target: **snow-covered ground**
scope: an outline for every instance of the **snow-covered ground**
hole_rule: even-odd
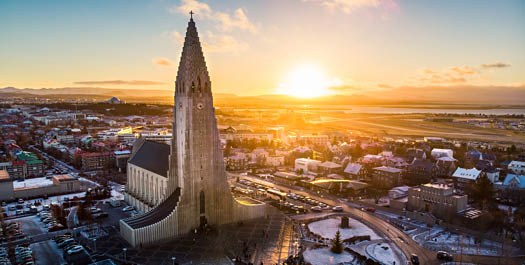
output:
[[[83,177],[82,177],[77,178],[81,181],[90,183],[98,187],[98,186],[102,186],[100,184],[96,182]]]
[[[26,179],[23,181],[15,181],[13,182],[13,186],[15,189],[22,188],[37,187],[51,185],[53,184],[52,179],[47,179],[44,177],[41,177],[37,178]]]
[[[427,241],[425,242],[425,246],[434,249],[445,250],[455,254],[463,253],[464,254],[478,255],[497,256],[501,255],[501,243],[486,239],[485,239],[480,242],[476,242],[476,238],[472,236],[464,236],[448,232],[441,232],[431,235],[430,237],[426,237]],[[514,253],[520,252],[515,248],[510,249],[507,246],[505,252],[510,251]]]
[[[367,246],[366,251],[369,256],[385,265],[398,264],[403,264],[394,253],[391,244],[385,243],[375,243]]]
[[[341,234],[341,238],[344,239],[350,238],[355,236],[359,236],[370,235],[371,240],[382,239],[374,231],[367,226],[360,222],[354,219],[349,218],[349,224],[350,228],[340,228],[341,221],[341,217],[334,217],[332,218],[326,219],[310,223],[308,227],[311,232],[316,234],[324,238],[334,238],[337,231],[339,230]]]
[[[351,264],[359,264],[355,261],[356,257],[355,256],[345,251],[343,253],[339,254],[332,253],[328,247],[325,248],[311,249],[304,251],[303,256],[305,260],[313,265],[323,265],[338,264],[343,262],[347,262]],[[356,262],[357,263],[353,263],[353,261]]]

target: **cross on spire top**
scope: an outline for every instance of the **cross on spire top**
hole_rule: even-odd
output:
[[[194,13],[191,9],[189,13],[190,14],[190,18],[191,20]]]

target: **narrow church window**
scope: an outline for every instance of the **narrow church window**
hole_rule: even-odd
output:
[[[198,92],[201,96],[202,93],[201,88],[201,81],[199,76],[198,79]]]
[[[201,191],[200,194],[200,214],[204,214],[205,212],[205,196],[203,191]]]

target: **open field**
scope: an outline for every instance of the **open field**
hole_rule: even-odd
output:
[[[428,116],[424,114],[357,114],[347,115],[334,113],[322,118],[321,122],[325,128],[350,132],[354,134],[389,136],[398,136],[413,137],[432,136],[475,141],[495,142],[521,145],[525,144],[525,133],[516,131],[507,130],[492,128],[483,128],[462,123],[442,121],[428,121],[424,119]]]

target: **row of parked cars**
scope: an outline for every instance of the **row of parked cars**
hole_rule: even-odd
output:
[[[291,199],[296,200],[303,202],[312,206],[311,210],[315,212],[320,212],[324,210],[331,210],[337,212],[342,212],[343,210],[342,206],[337,206],[333,207],[317,200],[311,198],[307,196],[304,196],[292,193],[290,193],[286,196]]]
[[[1,235],[2,235],[0,239],[3,243],[9,240],[15,240],[20,239],[25,237],[25,235],[21,229],[20,230],[20,225],[16,222],[11,222],[6,225],[5,230],[5,232],[1,227],[0,229]]]
[[[83,251],[84,251],[84,247],[81,245],[73,238],[72,237],[70,233],[66,233],[66,234],[55,236],[54,240],[59,248],[63,249],[64,255],[63,253],[64,257],[65,257],[77,254]]]
[[[32,249],[26,246],[17,246],[15,249],[15,256],[16,264],[21,265],[32,265],[36,264],[34,262]]]
[[[305,213],[308,211],[301,205],[297,205],[290,202],[284,201],[280,201],[280,206],[283,208],[295,213]]]
[[[11,263],[8,257],[8,252],[7,248],[3,247],[0,247],[0,264],[9,265],[11,265]]]
[[[255,188],[258,191],[263,192],[267,191],[270,187],[253,182],[249,180],[243,179],[242,179],[238,181],[240,183],[247,186]]]
[[[65,226],[59,223],[58,222],[52,215],[50,211],[51,210],[44,210],[40,212],[36,215],[40,218],[40,221],[45,225],[49,232],[59,231],[60,230],[65,229]]]

